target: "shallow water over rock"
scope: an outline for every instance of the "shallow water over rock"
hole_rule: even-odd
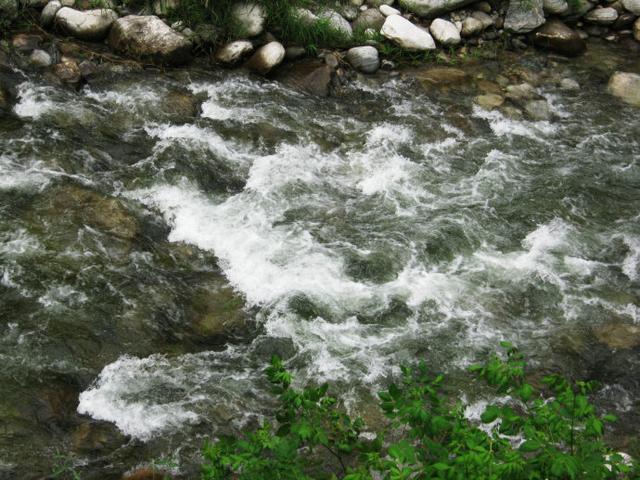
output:
[[[638,330],[640,291],[640,121],[637,110],[607,95],[606,82],[615,69],[640,73],[640,62],[595,43],[584,57],[570,60],[533,54],[462,66],[452,82],[443,72],[408,71],[402,75],[360,78],[335,98],[317,99],[278,84],[231,72],[134,73],[72,91],[26,74],[17,85],[17,100],[9,114],[0,114],[0,381],[5,388],[0,404],[0,478],[37,478],[50,472],[57,452],[71,459],[85,478],[112,478],[164,456],[174,459],[187,478],[197,472],[198,450],[204,438],[260,421],[272,401],[261,371],[272,354],[284,356],[300,382],[334,380],[356,409],[368,392],[390,379],[399,363],[422,358],[452,374],[484,356],[505,338],[520,345],[538,371],[561,370],[571,376],[599,379],[606,387],[599,401],[623,417],[617,436],[625,440],[640,424],[635,407],[640,399],[638,341],[620,342],[620,333]],[[528,118],[525,102],[508,96],[502,87],[525,82],[535,87],[530,99],[548,102],[549,120]],[[508,98],[489,111],[475,104],[474,98],[486,92]],[[562,89],[565,77],[578,81],[580,90]],[[177,96],[183,109],[165,108]]]

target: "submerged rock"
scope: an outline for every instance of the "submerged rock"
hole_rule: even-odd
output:
[[[551,117],[551,113],[548,104],[546,100],[533,100],[526,103],[524,109],[528,116],[532,119],[538,121],[543,121],[547,120]]]
[[[640,346],[640,326],[618,323],[608,323],[594,328],[593,333],[598,340],[612,349],[628,349]]]
[[[62,57],[61,61],[57,64],[53,66],[53,72],[59,80],[66,84],[75,85],[79,83],[82,77],[80,68],[74,59],[67,57]]]
[[[162,109],[166,113],[183,117],[196,117],[202,112],[202,99],[186,90],[172,90],[167,93],[163,100]]]
[[[117,52],[156,63],[177,65],[187,63],[191,58],[191,42],[183,35],[172,29],[156,16],[142,16],[130,15],[114,21],[108,40],[110,47]]]
[[[392,41],[401,47],[410,50],[432,50],[436,48],[434,40],[428,32],[418,27],[406,19],[398,15],[392,15],[387,17],[383,26],[380,32],[384,37]]]
[[[447,46],[458,45],[461,41],[460,33],[457,28],[453,23],[437,17],[430,25],[430,31],[433,37],[441,44]]]
[[[118,199],[107,197],[99,193],[74,185],[68,185],[56,188],[52,196],[52,208],[61,215],[74,215],[80,224],[86,224],[111,234],[122,239],[131,240],[140,233],[136,219]]]
[[[227,336],[245,324],[245,316],[243,308],[244,304],[243,299],[233,291],[232,287],[213,285],[208,288],[204,288],[197,291],[191,303],[193,319],[192,327],[197,335],[207,339],[214,337]]]
[[[244,56],[253,51],[254,46],[249,40],[237,40],[227,44],[218,50],[215,55],[215,59],[219,62],[227,64],[234,64],[241,60]]]
[[[496,94],[492,93],[481,95],[475,97],[474,101],[480,106],[485,109],[490,110],[502,106],[505,100],[501,95]]]
[[[250,2],[236,4],[232,10],[232,18],[241,28],[246,36],[253,37],[261,34],[264,30],[264,26],[266,19],[266,13],[261,5]]]
[[[419,70],[416,74],[416,78],[420,81],[422,85],[427,87],[436,86],[443,86],[459,84],[467,81],[468,77],[467,73],[460,69],[448,67],[431,67]]]
[[[559,20],[555,19],[550,19],[534,33],[534,44],[540,48],[552,50],[558,53],[569,56],[573,56],[581,54],[586,48],[585,41],[581,38],[579,34],[567,26]]]
[[[57,12],[55,16],[55,23],[58,27],[79,39],[96,41],[103,40],[107,35],[113,23],[119,17],[115,11],[108,9],[99,9],[83,11],[78,10],[68,7],[62,7]]]
[[[268,74],[273,69],[283,61],[285,54],[285,50],[281,43],[273,41],[259,48],[253,55],[246,64],[246,67],[255,72],[264,75]]]
[[[285,66],[282,72],[279,72],[276,78],[283,83],[291,87],[314,96],[325,97],[329,95],[333,76],[333,69],[325,63],[315,59],[307,59],[294,64]]]
[[[346,60],[356,69],[365,73],[373,73],[378,70],[380,63],[379,55],[377,49],[371,46],[352,47],[347,53]]]
[[[640,75],[634,73],[622,72],[615,72],[610,79],[608,85],[608,92],[619,98],[625,102],[636,107],[640,107]]]
[[[543,11],[543,5],[542,0],[510,0],[505,19],[504,24],[505,29],[515,33],[527,33],[532,31],[544,23],[545,19]]]
[[[433,17],[437,15],[450,12],[458,9],[473,2],[475,0],[400,0],[399,2],[402,7],[422,17]]]

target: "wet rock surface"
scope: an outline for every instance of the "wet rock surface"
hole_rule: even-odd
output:
[[[179,65],[187,63],[191,58],[191,42],[181,34],[173,30],[157,17],[153,16],[137,16],[131,15],[119,19],[114,22],[109,34],[108,41],[110,46],[114,51],[143,60],[163,64]]]

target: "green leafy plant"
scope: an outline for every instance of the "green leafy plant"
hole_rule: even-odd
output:
[[[61,453],[56,453],[54,457],[55,462],[51,473],[50,478],[62,480],[80,480],[81,478],[75,467],[75,463],[72,458]]]
[[[202,479],[206,480],[233,479],[304,479],[341,478],[346,480],[455,479],[593,479],[638,478],[638,468],[607,446],[603,439],[606,424],[617,420],[611,415],[598,413],[587,397],[596,386],[589,382],[571,382],[557,375],[545,376],[542,390],[525,381],[526,362],[516,346],[503,342],[504,354],[494,354],[485,364],[473,366],[470,370],[489,385],[498,400],[486,406],[478,423],[465,416],[466,405],[443,392],[444,376],[432,374],[423,362],[415,367],[402,367],[402,380],[379,393],[380,405],[390,424],[374,435],[361,435],[366,429],[361,419],[352,419],[341,407],[338,399],[328,394],[328,385],[301,389],[292,388],[292,378],[280,359],[274,358],[266,372],[281,403],[274,422],[239,437],[226,437],[205,445]]]

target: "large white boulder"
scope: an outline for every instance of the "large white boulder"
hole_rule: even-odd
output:
[[[118,19],[117,13],[110,9],[98,9],[83,11],[78,10],[68,7],[62,7],[57,12],[55,16],[55,24],[75,37],[84,40],[101,40],[106,37],[114,21]]]
[[[183,35],[172,29],[156,16],[142,16],[130,15],[116,20],[111,29],[108,40],[110,47],[117,52],[156,63],[177,65],[187,63],[191,58],[191,42]]]
[[[57,0],[52,0],[44,7],[41,13],[40,21],[41,25],[47,28],[52,25],[55,19],[56,14],[62,7],[62,3]]]
[[[458,45],[461,41],[460,33],[457,27],[453,23],[437,17],[430,25],[430,31],[435,40],[441,44],[447,46]]]
[[[428,32],[410,22],[410,21],[398,15],[392,15],[387,17],[380,32],[384,37],[392,41],[402,48],[409,50],[432,50],[436,48],[434,40]]]
[[[386,17],[390,16],[391,15],[400,15],[401,13],[400,11],[393,7],[385,4],[386,5],[382,5],[379,7],[379,11]]]
[[[268,73],[281,63],[285,56],[285,48],[279,42],[273,41],[259,48],[247,62],[246,67],[255,72],[264,75]]]
[[[241,28],[246,36],[251,37],[259,35],[263,32],[266,19],[266,13],[263,7],[258,4],[250,2],[243,2],[235,5],[232,10],[232,18]]]
[[[640,75],[626,72],[615,72],[610,79],[608,85],[608,92],[621,99],[625,102],[636,107],[640,107]]]

